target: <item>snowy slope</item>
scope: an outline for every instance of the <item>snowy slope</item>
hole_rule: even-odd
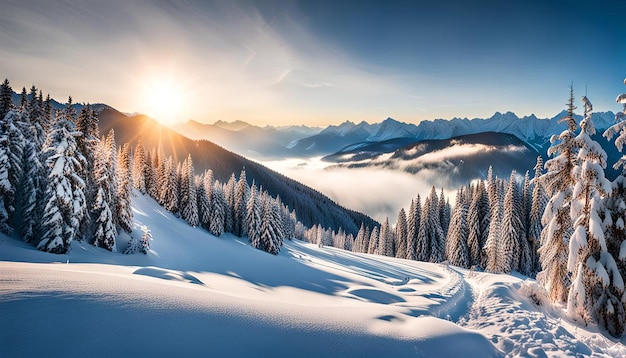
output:
[[[559,318],[557,314],[539,309],[517,290],[523,280],[511,276],[474,273],[441,265],[359,254],[297,242],[288,242],[277,257],[252,248],[243,240],[228,236],[217,238],[199,229],[193,228],[163,210],[150,197],[134,197],[135,232],[138,236],[142,227],[149,227],[153,235],[150,254],[125,256],[76,242],[67,256],[46,254],[11,238],[0,237],[0,357],[45,356],[53,357],[158,356],[387,356],[487,357],[508,354],[525,356],[593,354],[600,356],[626,355],[623,344],[612,342],[591,329],[577,328]],[[122,248],[124,239],[117,243]]]

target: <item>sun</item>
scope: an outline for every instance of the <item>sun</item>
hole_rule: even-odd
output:
[[[184,104],[185,94],[180,85],[173,81],[165,80],[153,80],[143,89],[142,100],[142,107],[146,114],[164,124],[168,125],[184,121],[185,103]]]

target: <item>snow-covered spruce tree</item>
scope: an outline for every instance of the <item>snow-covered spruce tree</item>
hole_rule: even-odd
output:
[[[253,185],[251,189],[250,195],[248,199],[247,206],[246,221],[247,232],[248,238],[254,248],[261,248],[260,235],[261,222],[262,222],[263,207],[261,206],[261,202],[255,185]]]
[[[116,252],[116,241],[117,231],[113,222],[112,214],[106,200],[106,195],[102,187],[99,187],[95,200],[92,211],[94,215],[95,224],[94,239],[94,246],[101,247],[113,252]]]
[[[21,164],[22,168],[21,177],[17,192],[17,214],[16,218],[20,221],[15,225],[19,226],[19,233],[23,241],[28,242],[34,242],[37,232],[42,215],[39,209],[38,200],[42,200],[43,195],[42,191],[45,181],[43,174],[44,169],[39,159],[40,152],[37,148],[37,143],[31,130],[24,128],[25,142]]]
[[[4,130],[6,123],[1,117],[0,119],[0,200],[0,231],[7,234],[12,232],[12,229],[9,218],[9,213],[14,208],[10,205],[15,193],[15,189],[9,179],[9,173],[11,165],[11,155],[9,144],[9,139],[6,131]]]
[[[198,211],[199,225],[207,230],[210,228],[210,218],[211,210],[210,199],[207,195],[204,183],[204,174],[195,177],[196,192]]]
[[[537,251],[540,246],[541,234],[542,231],[541,218],[547,204],[548,199],[544,189],[543,184],[540,178],[542,174],[543,166],[543,160],[541,156],[538,156],[535,168],[535,175],[532,181],[532,200],[529,218],[527,237],[529,243],[531,258],[531,276],[536,276],[537,272],[541,269],[538,252]]]
[[[364,244],[365,238],[364,239],[365,233],[365,228],[363,223],[362,222],[358,232],[353,245],[352,250],[354,252],[363,253]]]
[[[36,88],[33,84],[30,91],[26,112],[31,120],[29,124],[33,133],[33,143],[36,147],[36,152],[40,151],[45,141],[45,129],[48,128],[47,118],[44,118],[43,108],[43,102],[41,90],[38,97]]]
[[[115,133],[112,128],[107,135],[104,142],[105,151],[104,151],[108,165],[108,175],[106,179],[106,187],[109,188],[111,195],[109,203],[109,206],[112,212],[114,223],[118,226],[119,217],[117,201],[118,191],[118,182],[117,178],[118,164],[118,151],[115,137]]]
[[[78,174],[81,169],[81,165],[85,160],[77,149],[76,141],[74,136],[75,128],[70,116],[72,111],[63,111],[55,123],[47,138],[46,147],[43,153],[46,165],[49,169],[48,180],[45,193],[46,204],[42,223],[43,229],[42,237],[37,246],[40,250],[58,254],[69,252],[71,241],[78,239],[80,224],[86,214],[86,205],[84,191],[85,184]],[[71,109],[71,98],[67,107]]]
[[[522,209],[519,200],[521,196],[517,195],[517,185],[515,179],[515,172],[512,172],[509,181],[507,190],[504,199],[500,235],[500,257],[497,259],[502,261],[502,272],[509,273],[513,270],[517,270],[521,273],[527,275],[530,273],[530,254],[527,242],[521,215]]]
[[[4,118],[7,113],[13,108],[12,97],[13,91],[7,78],[0,86],[0,119]]]
[[[375,254],[378,252],[379,240],[379,230],[378,226],[375,226],[372,230],[368,247],[368,249],[367,253],[371,254]]]
[[[468,231],[468,235],[467,240],[468,244],[469,266],[481,266],[483,259],[483,248],[488,237],[489,223],[489,201],[484,181],[480,180],[476,186],[468,211],[468,217],[467,221]]]
[[[294,210],[290,212],[288,207],[279,200],[279,205],[281,213],[283,229],[284,238],[291,241],[295,234],[295,229],[297,222],[297,216]],[[353,242],[351,240],[350,242],[346,241],[346,245],[349,245],[349,249],[344,247],[344,249],[351,251]]]
[[[469,256],[467,242],[467,236],[468,232],[467,223],[467,207],[466,198],[462,188],[457,192],[455,208],[454,208],[446,241],[446,256],[450,264],[461,267],[469,268]]]
[[[606,196],[611,190],[610,182],[604,176],[607,155],[599,144],[590,137],[596,132],[592,119],[592,105],[587,98],[583,96],[582,100],[585,106],[585,116],[580,125],[581,131],[575,139],[579,146],[578,160],[573,172],[576,182],[573,190],[570,214],[574,222],[574,233],[569,242],[568,270],[574,273],[568,297],[568,313],[572,318],[587,321],[597,321],[608,329],[612,335],[620,336],[624,329],[624,314],[622,298],[624,290],[624,282],[613,256],[608,251],[605,239],[603,223],[600,217],[604,212],[602,197]]]
[[[483,251],[484,251],[483,255],[485,260],[484,266],[486,271],[490,272],[499,273],[505,272],[505,268],[501,256],[503,253],[503,244],[501,238],[501,227],[503,207],[502,200],[502,191],[498,182],[499,181],[492,178],[488,183],[490,202],[490,219],[489,234]]]
[[[276,255],[281,249],[283,239],[282,222],[276,201],[267,195],[264,200],[260,231],[260,238],[262,249],[267,252]]]
[[[421,217],[421,199],[419,194],[416,199],[412,200],[410,206],[407,221],[407,242],[406,259],[413,260],[417,260],[417,238],[420,225]]]
[[[537,275],[537,279],[547,290],[551,300],[559,302],[566,302],[571,282],[567,267],[569,240],[573,232],[573,223],[569,214],[572,197],[572,189],[576,182],[572,172],[576,164],[578,151],[576,138],[577,125],[573,116],[575,111],[573,92],[573,87],[570,87],[570,95],[567,105],[567,114],[559,120],[559,123],[565,122],[568,128],[561,133],[551,137],[551,146],[548,150],[548,155],[553,157],[545,163],[546,173],[541,176],[541,180],[550,198],[543,213],[542,220],[543,227],[539,252],[542,271]]]
[[[398,214],[395,230],[395,247],[396,251],[395,253],[395,257],[400,258],[406,258],[407,254],[407,221],[406,214],[404,208],[401,208]]]
[[[439,220],[443,235],[441,240],[443,241],[447,235],[449,225],[451,217],[451,207],[449,201],[445,197],[444,192],[442,186],[439,198]]]
[[[181,202],[180,202],[182,218],[189,224],[194,227],[199,225],[198,207],[195,182],[195,176],[191,154],[189,154],[187,159],[183,163],[181,183]]]
[[[76,135],[77,149],[86,160],[82,165],[82,169],[79,174],[85,183],[85,194],[86,202],[90,205],[94,202],[98,190],[95,182],[93,166],[95,154],[96,146],[99,140],[98,120],[96,115],[92,110],[88,103],[81,110],[76,120],[76,125],[77,137]],[[92,216],[87,214],[81,225],[81,237],[90,237],[93,233]]]
[[[138,190],[142,194],[146,194],[146,180],[150,180],[152,178],[147,177],[147,169],[148,165],[146,161],[146,154],[145,149],[143,143],[143,139],[140,137],[134,151],[133,158],[132,176],[134,188]]]
[[[18,108],[18,110],[22,111],[22,112],[26,110],[27,105],[28,101],[27,91],[25,87],[23,87],[20,96],[20,105]]]
[[[211,200],[211,216],[209,232],[216,236],[221,236],[224,231],[226,213],[227,209],[227,205],[222,185],[218,182],[216,182],[212,189]]]
[[[164,166],[162,182],[161,201],[164,208],[172,213],[177,214],[179,210],[179,198],[178,196],[179,192],[177,176],[176,170],[173,163],[173,159],[170,155],[163,165]]]
[[[117,175],[117,191],[116,210],[118,217],[118,224],[120,228],[129,233],[132,232],[132,228],[133,214],[131,204],[132,184],[130,147],[128,143],[125,143],[122,148],[119,155],[118,160],[119,165]]]
[[[393,235],[390,226],[388,218],[386,218],[385,223],[381,226],[380,233],[380,238],[378,254],[381,255],[393,257],[394,256],[393,247]]]
[[[235,201],[235,189],[237,181],[234,174],[233,172],[224,187],[224,192],[227,205],[225,220],[224,230],[233,234],[235,226],[235,215],[234,211]]]
[[[437,195],[434,185],[427,200],[425,201],[421,216],[422,218],[420,228],[418,235],[418,260],[423,261],[438,262],[442,262],[445,254],[445,247],[444,243],[445,239],[440,222],[440,201]]]
[[[0,144],[2,153],[6,158],[6,179],[8,182],[3,185],[6,189],[3,196],[4,210],[7,214],[7,225],[14,229],[19,225],[19,218],[16,214],[16,210],[19,205],[17,198],[19,194],[20,181],[22,178],[22,167],[23,151],[25,144],[25,140],[20,129],[23,115],[21,111],[13,110],[7,113],[4,118],[0,119],[0,134],[2,137]]]
[[[150,242],[152,239],[152,235],[150,229],[146,228],[143,235],[140,243],[141,245],[140,249],[143,254],[147,254],[149,252],[150,248]]]
[[[624,155],[613,165],[614,169],[622,168],[622,172],[618,176],[612,183],[612,191],[605,201],[606,212],[604,221],[605,229],[605,238],[608,252],[612,257],[617,259],[618,268],[622,278],[626,278],[626,169],[626,155]],[[626,143],[626,94],[620,94],[617,98],[617,103],[623,104],[623,111],[617,113],[615,119],[616,123],[605,131],[603,135],[609,140],[617,136],[614,143],[618,150],[623,151],[624,144]],[[619,332],[620,326],[623,329],[625,319],[622,312],[624,308],[619,306],[614,307],[615,313],[611,319],[606,319],[603,323],[609,332]]]
[[[124,251],[125,256],[126,255],[131,255],[137,253],[140,249],[141,244],[140,243],[138,239],[133,235],[131,235],[131,239],[130,239],[126,248]]]
[[[250,188],[247,182],[245,168],[241,172],[239,178],[235,187],[235,191],[233,211],[233,224],[234,234],[241,237],[246,233],[247,229],[245,226],[245,220],[247,211],[246,209],[248,198],[250,194]]]

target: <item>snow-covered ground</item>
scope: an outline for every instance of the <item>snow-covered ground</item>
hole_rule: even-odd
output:
[[[411,356],[436,357],[545,356],[626,356],[624,344],[610,340],[598,332],[596,327],[579,327],[564,319],[559,308],[536,306],[526,293],[532,283],[515,276],[478,273],[441,265],[359,254],[297,242],[287,242],[279,255],[274,256],[250,247],[245,240],[227,235],[217,238],[200,229],[193,228],[165,211],[147,197],[139,196],[134,199],[136,236],[141,236],[141,228],[149,227],[153,237],[150,254],[123,255],[75,242],[69,255],[54,255],[41,252],[12,238],[0,235],[0,357],[199,356]],[[125,240],[120,237],[118,251],[123,251]]]

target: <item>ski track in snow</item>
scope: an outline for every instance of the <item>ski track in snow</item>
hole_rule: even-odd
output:
[[[467,316],[462,318],[458,323],[463,327],[480,332],[488,338],[496,347],[508,356],[517,357],[533,357],[566,356],[584,357],[588,356],[603,357],[626,357],[626,347],[618,342],[613,342],[597,333],[590,333],[570,324],[560,318],[553,317],[535,306],[519,293],[520,282],[495,282],[492,274],[475,273],[472,277],[467,279],[468,284],[480,292],[474,304],[469,311]]]

